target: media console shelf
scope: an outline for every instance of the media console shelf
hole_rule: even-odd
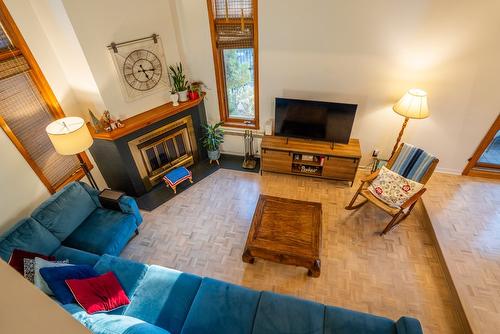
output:
[[[317,177],[329,179],[342,180],[351,182],[352,186],[357,170],[361,156],[361,151],[358,139],[350,139],[348,144],[335,144],[332,149],[331,143],[312,140],[307,140],[274,136],[264,136],[261,145],[261,171],[274,172]]]

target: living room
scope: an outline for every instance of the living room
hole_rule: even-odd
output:
[[[1,282],[0,333],[53,332],[150,333],[496,333],[500,324],[499,247],[500,237],[498,139],[500,123],[498,19],[498,1],[374,1],[142,0],[1,0],[0,9],[2,28],[0,48],[0,143],[4,156],[0,172],[2,191],[0,230]],[[103,301],[101,295],[88,309],[94,280],[99,278],[120,292]],[[50,276],[71,266],[93,274],[67,277],[51,292]],[[391,198],[383,196],[391,187],[399,191]],[[17,271],[5,264],[17,260]]]

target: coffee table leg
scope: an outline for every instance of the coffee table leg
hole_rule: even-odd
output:
[[[255,258],[252,256],[250,254],[249,250],[246,249],[242,255],[242,260],[247,263],[252,264],[255,262]]]
[[[321,261],[318,259],[314,261],[308,271],[308,276],[314,277],[318,277],[320,276],[321,266]]]

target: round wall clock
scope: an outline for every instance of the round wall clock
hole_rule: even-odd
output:
[[[168,78],[167,63],[165,59],[165,54],[161,39],[157,33],[150,36],[129,41],[114,43],[114,42],[107,46],[113,61],[117,76],[116,77],[121,89],[125,101],[129,102],[148,95],[161,92],[166,96],[170,90],[170,86]]]
[[[142,91],[147,91],[155,87],[160,82],[162,75],[162,65],[160,59],[151,51],[143,49],[139,49],[131,52],[126,58],[123,65],[123,73],[126,83],[135,90]]]

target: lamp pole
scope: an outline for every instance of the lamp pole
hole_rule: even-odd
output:
[[[409,117],[405,117],[402,127],[400,131],[396,142],[390,155],[389,160],[393,157],[398,147],[403,135],[405,129],[409,120]]]

